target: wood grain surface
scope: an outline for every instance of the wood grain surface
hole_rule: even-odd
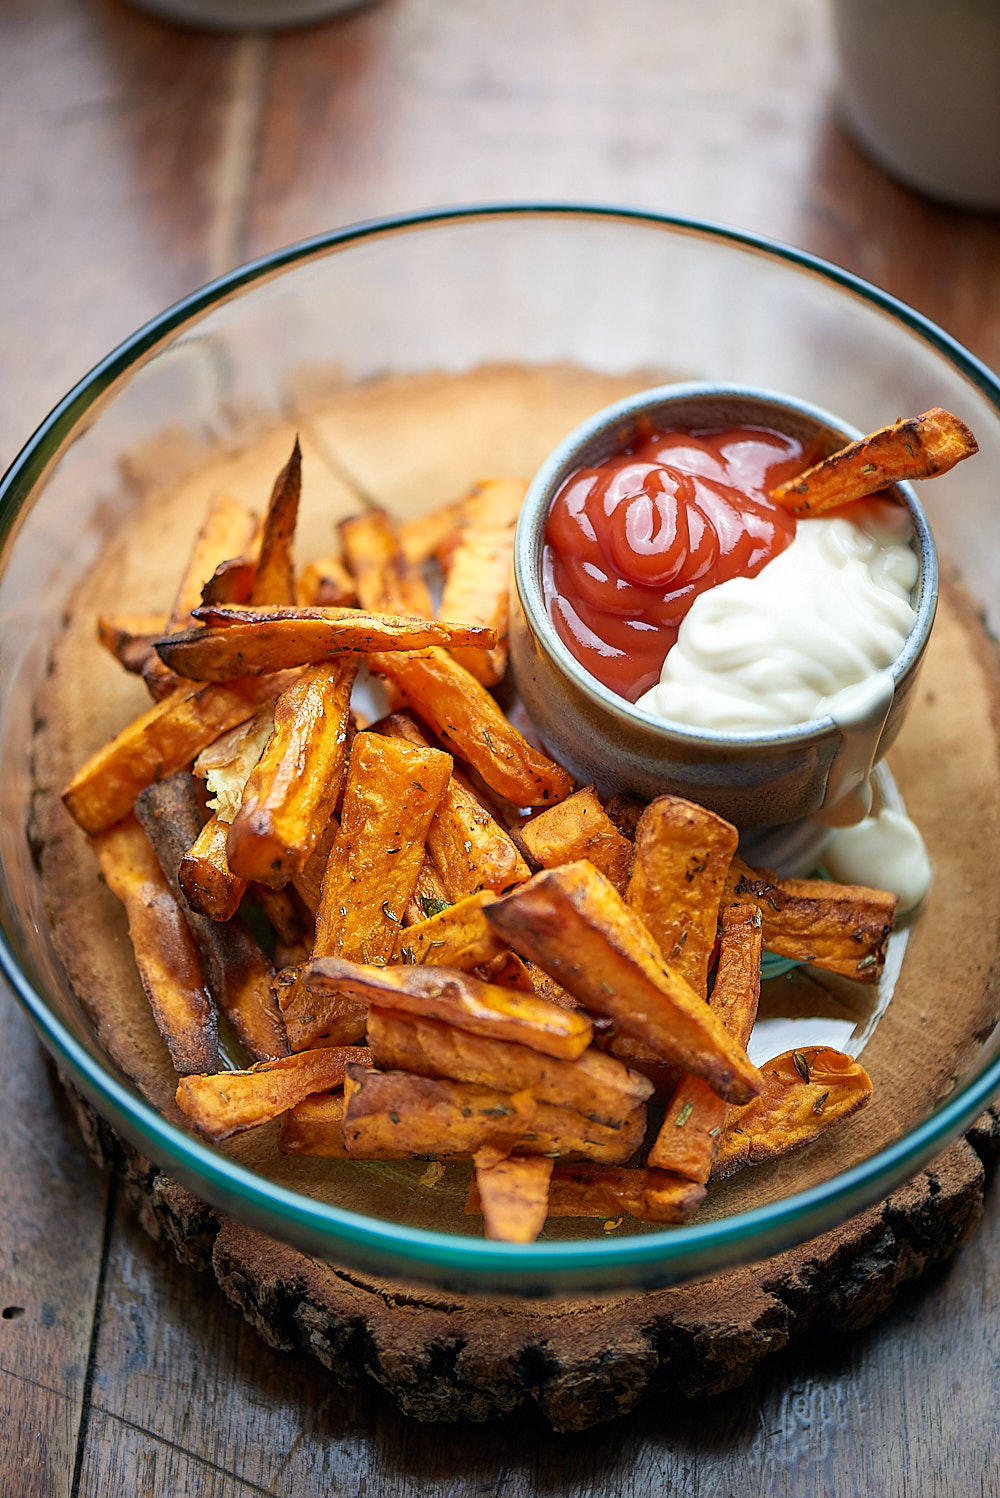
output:
[[[148,315],[243,256],[376,212],[505,196],[579,197],[695,214],[771,234],[827,256],[911,302],[993,364],[1000,362],[1000,219],[938,207],[895,185],[863,157],[836,125],[833,60],[823,0],[699,0],[384,0],[337,22],[268,36],[209,35],[164,24],[118,0],[6,0],[0,8],[0,465],[73,381]],[[742,1389],[706,1402],[646,1406],[614,1425],[558,1437],[530,1413],[492,1424],[421,1427],[378,1392],[341,1390],[313,1366],[268,1348],[203,1279],[151,1242],[85,1156],[25,1018],[6,994],[0,1010],[5,1139],[0,1236],[0,1492],[18,1498],[78,1495],[450,1495],[765,1495],[995,1495],[1000,1489],[995,1437],[1000,1378],[1000,1217],[994,1192],[981,1225],[945,1274],[910,1293],[867,1333],[803,1343],[774,1359]]]

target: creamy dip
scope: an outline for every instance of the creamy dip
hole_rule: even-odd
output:
[[[910,600],[918,575],[918,559],[910,544],[912,529],[907,510],[888,500],[858,501],[830,516],[798,521],[794,540],[755,576],[730,578],[700,595],[691,606],[663,663],[660,681],[638,699],[637,706],[657,716],[699,728],[767,731],[838,713],[838,698],[887,668],[898,655],[917,618]]]

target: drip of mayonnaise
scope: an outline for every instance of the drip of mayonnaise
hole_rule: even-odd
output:
[[[913,532],[906,509],[889,501],[868,501],[850,506],[850,519],[843,513],[799,522],[793,542],[754,577],[728,579],[698,597],[682,622],[676,644],[666,655],[659,683],[639,698],[637,706],[657,716],[694,727],[752,732],[786,727],[828,715],[838,717],[838,699],[893,663],[917,618],[909,599],[918,576],[918,558],[909,543]]]
[[[886,890],[898,896],[900,914],[914,909],[926,895],[931,881],[931,866],[921,834],[911,819],[900,812],[884,808],[875,816],[867,817],[853,826],[839,829],[832,836],[823,853],[823,863],[834,880],[847,884],[861,884]]]

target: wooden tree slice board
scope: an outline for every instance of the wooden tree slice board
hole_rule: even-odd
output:
[[[414,1413],[430,1418],[491,1414],[532,1393],[556,1426],[576,1429],[628,1407],[647,1385],[707,1392],[739,1381],[760,1358],[818,1320],[858,1326],[889,1302],[897,1285],[951,1251],[975,1220],[983,1177],[974,1151],[960,1144],[903,1192],[806,1248],[699,1287],[562,1307],[435,1297],[314,1263],[215,1216],[91,1121],[86,1126],[146,1204],[142,1211],[192,1260],[211,1261],[224,1288],[278,1345],[309,1346],[343,1376],[367,1366]],[[418,375],[340,392],[231,451],[210,457],[173,440],[127,456],[122,468],[134,497],[128,526],[109,527],[104,555],[73,595],[37,704],[32,835],[51,924],[52,951],[67,980],[67,1003],[80,1002],[99,1043],[153,1105],[184,1127],[173,1101],[175,1078],[138,982],[121,908],[99,881],[91,851],[60,805],[59,792],[83,759],[148,704],[142,689],[92,643],[96,614],[167,608],[207,498],[226,489],[260,508],[298,429],[304,452],[303,554],[329,550],[330,523],[374,500],[402,514],[451,500],[478,478],[502,471],[528,473],[575,422],[630,389],[653,382],[650,373],[613,379],[579,370],[497,367],[462,376]],[[1000,884],[976,874],[992,864],[1000,836],[1000,692],[994,647],[957,579],[949,579],[910,715],[891,759],[896,779],[929,844],[936,883],[912,932],[897,993],[863,1054],[876,1085],[874,1102],[859,1118],[809,1149],[714,1186],[703,1212],[716,1217],[763,1204],[844,1170],[907,1130],[969,1073],[1000,1013],[993,973],[1000,950]],[[281,1183],[356,1210],[459,1233],[481,1230],[460,1212],[466,1188],[462,1167],[451,1166],[436,1191],[422,1182],[423,1164],[392,1167],[284,1158],[277,1152],[274,1127],[265,1126],[222,1146],[231,1157]],[[551,1223],[551,1238],[600,1233],[600,1224]],[[627,1219],[621,1232],[647,1230]]]
[[[745,1382],[762,1361],[808,1333],[861,1330],[889,1307],[902,1287],[951,1256],[982,1216],[984,1174],[1000,1151],[1000,1108],[986,1112],[971,1131],[898,1191],[829,1233],[761,1263],[693,1284],[622,1297],[560,1301],[491,1299],[440,1295],[319,1262],[215,1212],[134,1150],[66,1083],[67,1091],[89,1150],[99,1164],[114,1169],[145,1230],[193,1269],[211,1272],[224,1293],[272,1347],[318,1359],[337,1381],[350,1386],[369,1378],[388,1390],[405,1413],[423,1421],[483,1420],[508,1413],[530,1400],[559,1431],[579,1431],[629,1412],[644,1398],[679,1393],[691,1398],[724,1392]]]

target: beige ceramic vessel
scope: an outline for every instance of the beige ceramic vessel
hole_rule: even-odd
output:
[[[572,432],[543,465],[531,484],[519,520],[515,546],[511,631],[511,660],[519,693],[547,748],[583,782],[594,782],[604,792],[628,791],[645,798],[668,792],[696,800],[746,830],[793,822],[831,808],[855,790],[897,737],[934,618],[938,588],[936,553],[927,521],[910,485],[897,485],[890,491],[909,509],[920,568],[915,594],[916,624],[892,667],[893,697],[886,718],[845,728],[826,717],[766,733],[700,730],[659,719],[613,693],[577,662],[558,635],[545,606],[540,581],[545,522],[554,497],[573,470],[600,462],[629,445],[639,417],[652,422],[653,429],[713,430],[737,425],[764,426],[813,443],[829,454],[861,434],[820,409],[788,397],[748,387],[693,383],[657,387],[609,406]]]

